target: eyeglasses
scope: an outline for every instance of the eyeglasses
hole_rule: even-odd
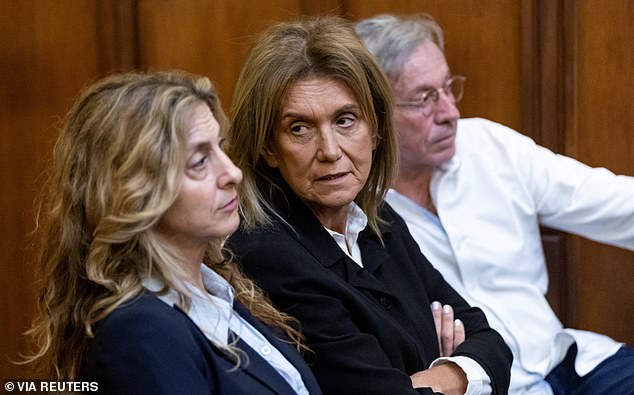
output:
[[[462,99],[464,91],[464,83],[467,77],[455,75],[445,81],[442,87],[438,88],[431,88],[422,92],[419,99],[414,101],[400,101],[395,103],[395,106],[404,107],[411,107],[421,109],[425,117],[431,115],[435,108],[440,96],[441,90],[453,104],[457,103]]]

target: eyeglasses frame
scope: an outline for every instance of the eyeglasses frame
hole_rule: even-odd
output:
[[[394,103],[395,106],[400,107],[410,107],[422,109],[425,116],[431,115],[440,97],[441,91],[450,98],[453,104],[458,103],[462,98],[464,94],[464,84],[466,80],[466,76],[454,75],[445,80],[442,86],[438,88],[431,88],[422,92],[419,100],[415,101],[399,101]],[[460,90],[458,95],[454,96],[451,88],[453,87],[455,82],[459,82]],[[426,100],[431,99],[431,102]]]

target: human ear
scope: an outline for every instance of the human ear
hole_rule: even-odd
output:
[[[262,152],[262,156],[269,167],[276,168],[279,166],[279,163],[274,152],[272,151],[270,147],[264,147],[263,151]]]

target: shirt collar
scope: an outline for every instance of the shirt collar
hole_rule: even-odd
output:
[[[234,291],[230,284],[221,276],[202,263],[201,268],[202,278],[206,293],[191,284],[187,284],[191,295],[191,303],[187,315],[202,331],[208,339],[215,343],[225,346],[228,344],[229,323],[233,315]],[[171,288],[166,294],[156,296],[168,305],[173,306],[179,303],[178,293]],[[162,283],[156,278],[143,279],[143,286],[151,292],[158,292],[162,287]]]
[[[325,227],[329,234],[334,237],[339,236],[344,238],[350,246],[356,244],[359,234],[367,225],[367,216],[359,206],[354,201],[349,204],[348,213],[346,218],[345,233],[344,235]]]
[[[367,225],[367,216],[359,206],[353,201],[349,206],[349,210],[346,223],[346,236],[349,236],[354,239],[355,243],[359,234]]]
[[[356,262],[361,266],[362,265],[360,249],[358,245],[358,236],[367,227],[367,216],[359,206],[354,201],[350,203],[348,210],[348,214],[346,218],[345,233],[344,235],[324,227],[337,243],[342,250]]]

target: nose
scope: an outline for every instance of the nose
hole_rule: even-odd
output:
[[[436,104],[436,110],[434,114],[437,123],[442,123],[448,121],[452,121],[456,120],[460,118],[460,113],[455,103],[455,101],[451,95],[441,91],[439,95],[438,100],[435,104]]]
[[[220,188],[234,187],[238,185],[242,180],[242,172],[231,160],[223,151],[220,156],[221,167],[221,171],[218,177],[217,181]]]
[[[337,132],[334,127],[326,126],[328,127],[322,127],[319,134],[320,135],[317,150],[317,159],[324,162],[332,162],[337,160],[341,157],[342,153],[339,143],[338,139]]]

